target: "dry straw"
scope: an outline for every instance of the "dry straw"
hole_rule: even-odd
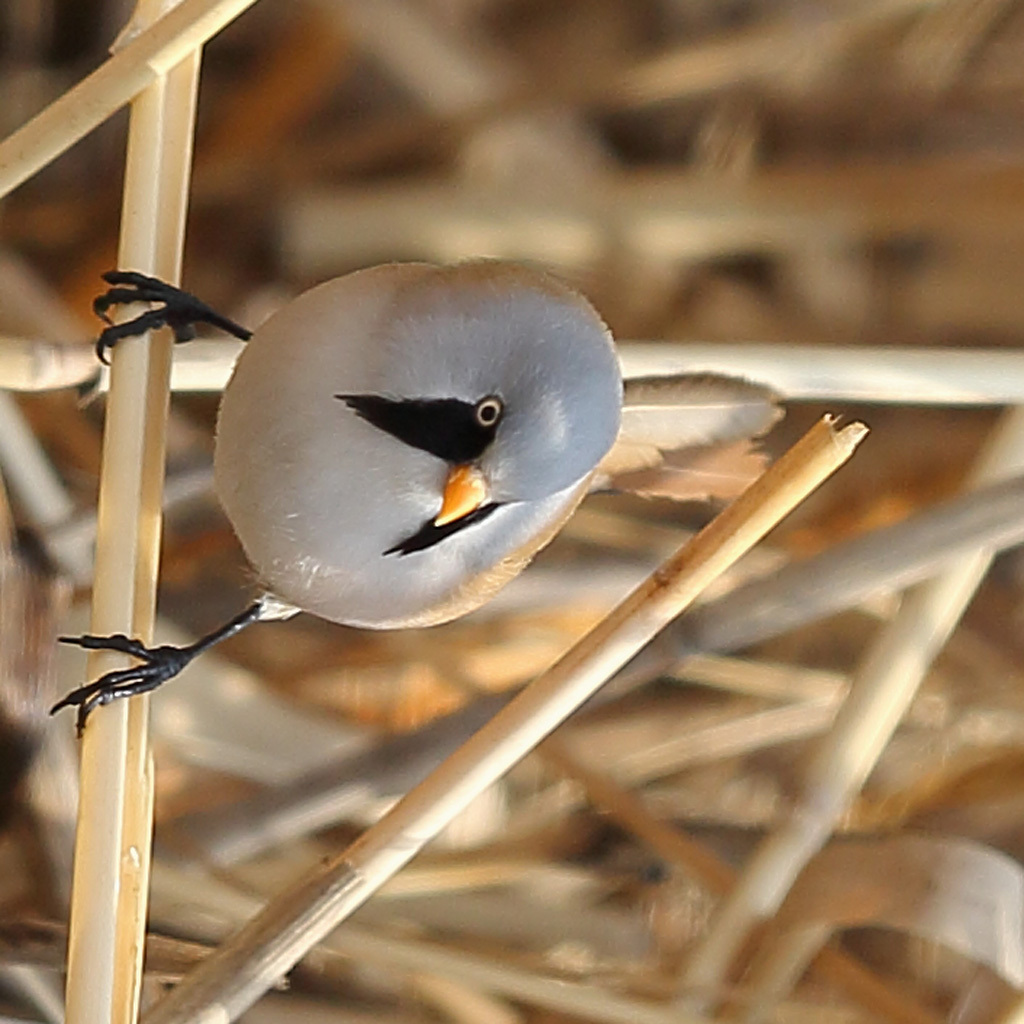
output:
[[[253,0],[186,0],[170,8],[157,0],[141,0],[123,46],[98,69],[0,145],[0,196],[12,190],[130,100],[132,104],[118,264],[175,281],[179,276],[190,165],[200,46]],[[147,735],[148,702],[137,700],[95,716],[83,740],[80,806],[71,912],[66,1017],[71,1024],[99,1021],[130,1022],[137,1017],[152,827],[152,768]],[[101,470],[92,628],[97,633],[124,632],[147,638],[152,631],[160,534],[160,512],[170,360],[170,340],[135,339],[122,344],[114,355]],[[94,675],[118,667],[121,657],[99,652],[89,662]]]
[[[199,52],[203,44],[255,1],[253,0],[182,0],[159,19],[153,20],[168,4],[141,0],[131,24],[139,32],[101,66],[0,144],[0,197],[13,190],[181,63]]]
[[[121,264],[175,279],[179,273],[198,65],[196,24],[212,33],[211,12],[224,5],[190,3],[194,15],[203,6],[205,22],[186,15],[189,31],[168,21],[130,45],[0,146],[0,193],[8,192],[133,97],[119,259]],[[81,797],[72,899],[67,992],[67,1020],[72,1023],[98,1020],[128,1022],[137,1017],[152,820],[152,769],[147,743],[145,701],[98,716],[82,744]],[[146,637],[152,628],[159,543],[164,431],[170,363],[169,342],[153,346],[141,339],[125,345],[115,356],[104,443],[92,626],[94,632],[129,632]],[[90,668],[98,673],[116,666],[116,658],[96,654]],[[155,20],[161,8],[156,2],[141,5],[136,19]]]
[[[803,794],[780,828],[767,838],[755,853],[690,960],[683,982],[691,989],[713,990],[722,985],[741,948],[758,924],[775,913],[804,866],[828,839],[841,817],[866,780],[910,704],[930,664],[948,639],[984,576],[992,559],[992,549],[980,548],[966,553],[933,578],[909,590],[897,616],[883,629],[865,657],[852,682],[851,693],[827,739],[821,744],[808,772]],[[975,486],[1015,475],[1024,470],[1024,408],[1008,413],[972,476]],[[765,992],[777,990],[775,977],[763,977]]]
[[[147,1024],[183,1024],[190,1020],[234,1020],[410,859],[476,797],[543,739],[819,484],[848,459],[868,431],[859,423],[837,431],[826,417],[714,521],[675,554],[552,667],[526,689],[347,850],[277,897],[147,1015]]]
[[[192,1020],[205,1010],[236,1017],[310,947],[381,885],[476,795],[540,740],[798,502],[848,457],[866,432],[859,424],[837,431],[823,421],[761,480],[585,639],[331,866],[273,903],[155,1010],[153,1021]],[[128,101],[132,106],[119,264],[173,280],[179,277],[200,46],[252,0],[185,0],[162,15],[159,0],[143,0],[132,22],[132,37],[105,64],[0,146],[0,196],[13,189]],[[138,1008],[152,810],[152,766],[147,743],[147,702],[143,699],[118,704],[93,718],[82,745],[82,789],[69,942],[67,1018],[70,1023],[134,1021]],[[152,628],[160,531],[160,497],[170,358],[167,338],[126,341],[114,355],[101,476],[92,630],[148,637]],[[121,666],[122,657],[100,652],[90,660],[91,675]]]
[[[625,377],[654,376],[708,371],[742,376],[770,387],[787,401],[861,402],[953,406],[1015,405],[1024,402],[1024,354],[1016,350],[975,348],[971,349],[810,345],[793,346],[765,343],[634,342],[619,343],[619,353]],[[79,343],[0,335],[0,387],[16,391],[35,391],[84,385],[96,377],[96,365],[90,350]],[[176,352],[171,381],[173,391],[223,391],[243,345],[227,339],[202,339]]]
[[[93,720],[82,739],[81,790],[70,917],[66,1017],[71,1024],[103,1020],[127,1024],[137,1018],[144,940],[152,826],[153,770],[148,744],[148,700],[113,707]],[[170,339],[133,338],[114,351],[101,472],[91,630],[100,634],[123,632],[148,639],[152,634],[159,550],[161,497],[170,361]],[[131,108],[119,264],[174,280],[179,278],[199,60],[197,52],[138,96]],[[91,676],[125,665],[124,657],[103,652],[89,658]]]

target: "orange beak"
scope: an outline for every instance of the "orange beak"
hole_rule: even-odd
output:
[[[442,526],[462,518],[479,508],[489,497],[487,485],[480,471],[471,465],[463,464],[452,468],[449,472],[444,489],[441,509],[434,521],[435,526]]]

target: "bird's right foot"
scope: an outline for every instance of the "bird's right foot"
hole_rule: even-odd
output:
[[[108,363],[108,352],[121,338],[142,335],[147,331],[167,326],[172,329],[176,343],[191,340],[196,336],[195,327],[197,323],[208,323],[243,340],[249,340],[252,332],[219,313],[190,293],[150,276],[134,271],[115,270],[102,274],[103,278],[111,287],[93,302],[94,312],[109,325],[99,336],[96,345],[97,356],[104,363]],[[112,306],[140,302],[162,304],[124,322],[115,324],[108,315]]]

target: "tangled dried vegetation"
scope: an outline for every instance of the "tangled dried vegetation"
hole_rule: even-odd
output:
[[[989,1024],[1024,1014],[1024,561],[1024,486],[1013,480],[1024,464],[1024,254],[1024,6],[1011,0],[372,0],[261,0],[210,42],[204,56],[184,278],[187,287],[249,324],[313,281],[381,260],[497,256],[543,263],[584,289],[609,322],[637,372],[681,366],[738,370],[777,389],[787,413],[763,444],[774,457],[825,411],[866,420],[873,433],[856,458],[550,740],[471,805],[423,854],[307,957],[245,1020],[483,1024],[743,1020]],[[371,635],[304,617],[240,635],[155,699],[156,836],[143,1007],[190,970],[274,892],[347,843],[579,637],[713,513],[750,468],[746,450],[693,461],[702,482],[671,497],[594,496],[535,565],[488,608],[438,630]],[[80,400],[93,372],[89,307],[101,272],[116,263],[125,119],[119,114],[5,198],[0,215],[0,387],[0,467],[6,490],[0,564],[0,1016],[59,1022],[77,777],[73,731],[45,711],[86,670],[52,640],[86,624],[104,399]],[[215,395],[233,351],[215,344],[181,360],[170,418],[158,633],[173,639],[204,631],[238,610],[251,585],[242,555],[208,488]],[[0,130],[5,136],[99,64],[130,11],[116,0],[19,0],[0,9]]]

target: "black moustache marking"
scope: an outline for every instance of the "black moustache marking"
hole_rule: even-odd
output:
[[[500,507],[500,503],[491,503],[482,506],[458,519],[440,526],[429,520],[415,533],[385,551],[384,555],[398,554],[403,556],[428,549],[440,543],[454,534],[484,520]]]
[[[339,394],[334,396],[343,401],[364,420],[406,444],[453,464],[473,462],[481,457],[494,438],[498,423],[482,426],[477,418],[474,404],[457,399],[395,399],[373,394]]]

